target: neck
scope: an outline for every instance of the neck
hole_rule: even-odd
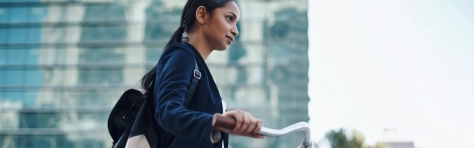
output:
[[[187,35],[188,39],[188,43],[194,46],[198,51],[204,60],[206,60],[208,56],[209,56],[212,51],[212,50],[208,43],[203,36],[199,36],[196,34],[192,33]]]

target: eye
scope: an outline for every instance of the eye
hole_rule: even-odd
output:
[[[231,16],[230,16],[226,18],[228,19],[227,20],[230,22],[231,22],[235,19]]]

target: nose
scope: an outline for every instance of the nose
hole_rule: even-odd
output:
[[[236,25],[234,25],[231,30],[231,34],[235,37],[239,35],[239,33],[238,29]]]

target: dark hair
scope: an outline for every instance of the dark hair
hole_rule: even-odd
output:
[[[198,7],[203,6],[205,7],[207,12],[212,14],[212,12],[217,8],[222,7],[228,2],[233,1],[235,0],[188,0],[185,6],[184,7],[182,14],[179,28],[174,32],[166,46],[168,46],[174,43],[181,43],[183,40],[182,34],[185,32],[188,33],[193,27],[195,23],[196,19],[195,15],[198,8]],[[155,66],[141,78],[141,85],[142,89],[148,90],[153,87],[152,85],[153,83],[156,78],[156,73],[157,67]]]

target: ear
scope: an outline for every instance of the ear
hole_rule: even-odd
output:
[[[207,19],[208,15],[206,8],[203,6],[199,6],[196,11],[196,23],[200,25],[204,24]]]

